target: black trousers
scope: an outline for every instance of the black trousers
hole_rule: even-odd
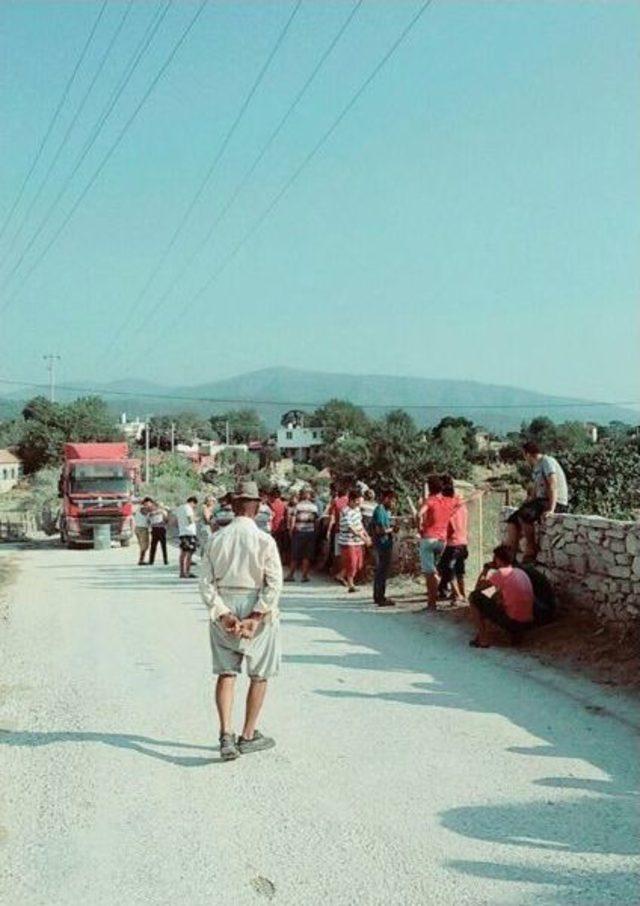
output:
[[[376,545],[374,549],[375,553],[375,567],[373,587],[373,597],[376,604],[384,603],[386,595],[386,584],[391,565],[393,548],[392,545],[385,547]]]
[[[153,564],[155,560],[155,556],[158,544],[160,544],[162,551],[165,566],[168,562],[167,547],[166,527],[162,526],[152,526],[151,531],[150,560],[149,560],[150,564]]]

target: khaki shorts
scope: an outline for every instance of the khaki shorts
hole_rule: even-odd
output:
[[[241,673],[243,661],[246,665],[246,672],[252,678],[267,679],[278,675],[281,659],[280,634],[279,618],[266,618],[261,621],[255,636],[251,639],[239,639],[227,633],[218,622],[210,622],[210,642],[212,658],[212,672],[219,675],[223,674],[236,675]],[[258,592],[229,593],[222,590],[221,595],[227,607],[240,619],[246,618],[255,608],[258,598]]]
[[[145,548],[149,546],[149,529],[144,527],[136,527],[135,532],[138,543],[141,548]]]

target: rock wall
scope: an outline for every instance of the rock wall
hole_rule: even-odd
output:
[[[538,563],[554,585],[561,605],[594,613],[602,624],[614,624],[623,632],[640,631],[640,523],[616,521],[594,516],[566,514],[548,517],[539,529],[539,550]],[[502,513],[502,535],[504,538],[505,520],[514,509],[505,508]]]

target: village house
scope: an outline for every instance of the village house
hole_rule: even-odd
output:
[[[283,415],[277,433],[277,446],[283,455],[301,462],[308,462],[312,450],[323,445],[323,427],[305,425],[306,414],[298,410],[292,410]]]
[[[0,449],[0,492],[6,492],[14,488],[22,476],[22,465],[21,460],[8,449]]]

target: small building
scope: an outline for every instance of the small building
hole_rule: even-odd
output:
[[[16,486],[23,474],[22,463],[20,459],[8,449],[0,449],[0,492],[7,492]]]
[[[277,432],[277,445],[280,451],[287,457],[303,462],[308,460],[312,450],[321,446],[324,442],[322,427],[305,425],[306,414],[298,410],[292,410],[284,415],[281,420],[281,424]]]
[[[146,426],[146,422],[137,417],[133,421],[128,421],[126,413],[121,413],[120,427],[126,439],[131,441],[140,442],[142,439]]]

